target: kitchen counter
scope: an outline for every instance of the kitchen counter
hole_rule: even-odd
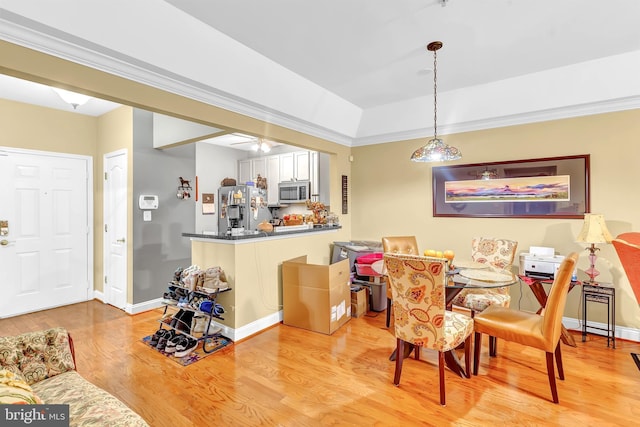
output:
[[[241,235],[218,235],[214,233],[183,233],[182,236],[190,238],[191,247],[191,263],[200,266],[203,270],[215,266],[222,267],[231,290],[220,294],[217,301],[225,308],[224,319],[216,319],[215,324],[223,328],[223,334],[235,341],[242,339],[280,322],[282,318],[282,294],[281,267],[283,262],[301,256],[307,256],[312,264],[330,264],[332,242],[347,239],[341,226],[303,229],[293,226],[290,232],[285,225],[284,230],[269,233],[259,232],[246,232]]]
[[[227,234],[218,234],[218,232],[188,233],[182,233],[182,237],[187,237],[194,238],[233,242],[262,239],[267,239],[288,238],[297,236],[297,235],[335,231],[343,228],[339,225],[329,226],[324,225],[319,227],[315,226],[312,228],[299,228],[299,226],[293,226],[289,227],[285,226],[274,227],[274,232],[267,232],[248,230],[235,235]]]

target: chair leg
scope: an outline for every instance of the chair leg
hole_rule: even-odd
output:
[[[561,351],[561,342],[559,341],[556,348],[555,353],[556,364],[557,366],[559,379],[564,381],[564,375],[562,358]]]
[[[465,340],[465,374],[467,378],[471,378],[471,350],[472,344],[471,333]]]
[[[396,357],[395,364],[394,385],[398,386],[400,381],[401,371],[402,373],[402,367],[404,356],[404,346],[405,342],[397,337]]]
[[[473,374],[476,375],[478,374],[479,361],[480,355],[481,344],[482,338],[482,334],[478,332],[475,332],[474,341],[474,363]]]
[[[497,338],[493,336],[489,336],[489,352],[491,357],[496,357],[497,355]]]
[[[440,395],[440,404],[444,407],[446,404],[445,389],[444,372],[445,360],[444,356],[444,352],[440,351],[438,353],[439,381]]]
[[[391,306],[391,299],[387,297],[386,319],[386,327],[389,328],[390,324]]]
[[[552,396],[553,402],[557,404],[559,402],[556,383],[554,369],[554,352],[546,352],[546,358],[548,375]]]

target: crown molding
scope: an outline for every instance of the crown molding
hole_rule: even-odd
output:
[[[351,146],[353,138],[346,135],[233,95],[137,59],[95,44],[25,18],[0,8],[0,38],[14,44],[31,49],[120,77],[150,86],[263,121],[347,146]]]
[[[640,108],[640,95],[622,98],[595,102],[511,115],[492,117],[480,120],[448,124],[438,124],[438,135],[443,135],[474,131],[541,122],[628,110]],[[361,146],[415,139],[428,138],[433,136],[433,126],[412,130],[358,138],[353,140],[352,146]]]
[[[355,138],[297,117],[275,110],[185,77],[129,56],[82,39],[0,8],[0,39],[31,49],[143,84],[240,114],[349,147],[361,146],[428,137],[432,135],[432,127],[417,128],[410,130]],[[640,108],[640,96],[626,97],[512,115],[489,117],[479,120],[438,125],[440,135],[481,130],[625,110]]]

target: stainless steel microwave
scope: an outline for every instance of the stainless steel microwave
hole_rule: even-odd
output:
[[[310,189],[310,181],[286,181],[278,184],[279,203],[302,203],[311,198]]]

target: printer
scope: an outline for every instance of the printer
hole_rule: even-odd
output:
[[[549,279],[551,280],[555,278],[555,274],[564,258],[564,256],[559,255],[555,255],[555,250],[552,248],[531,246],[528,253],[521,253],[519,261],[519,274],[529,277],[541,279]]]

